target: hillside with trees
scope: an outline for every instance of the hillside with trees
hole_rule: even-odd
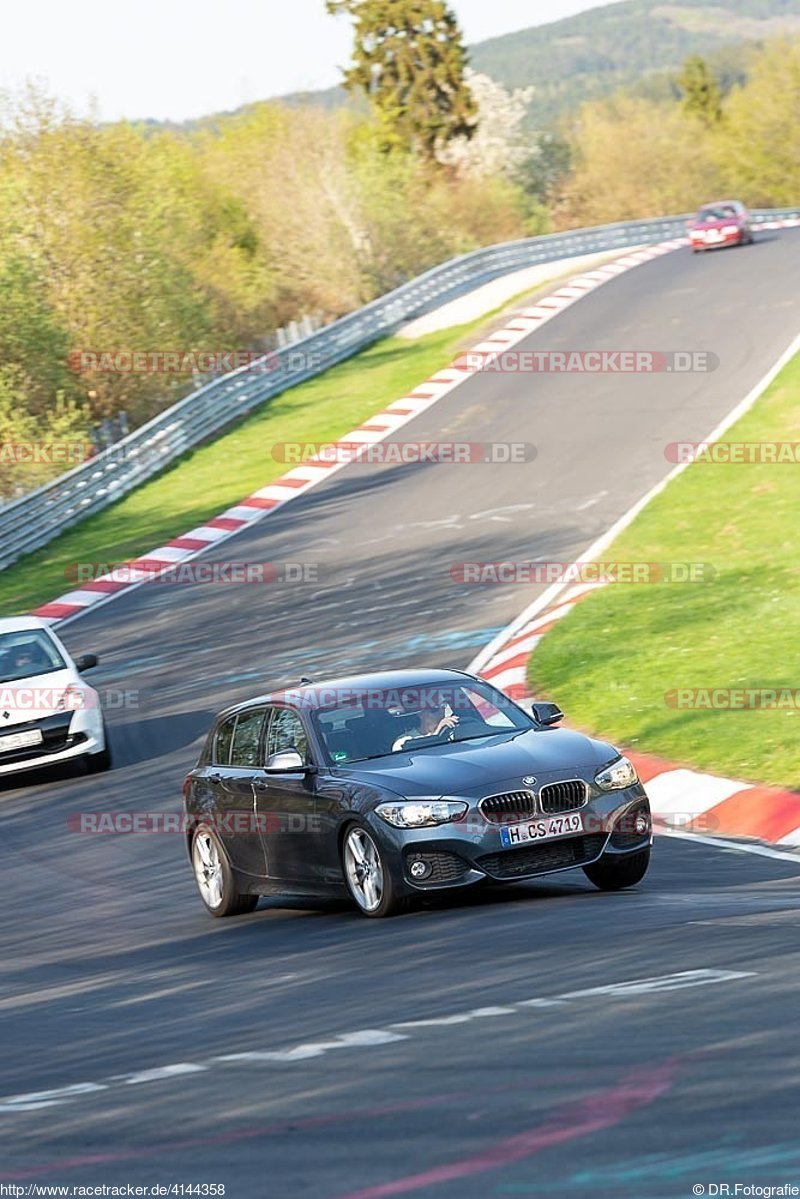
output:
[[[193,389],[193,375],[75,370],[81,351],[225,351],[271,349],[271,331],[308,313],[332,321],[437,263],[483,245],[569,227],[690,210],[713,194],[733,193],[752,206],[784,206],[800,201],[800,39],[775,39],[750,52],[742,81],[727,79],[711,59],[691,54],[649,94],[630,87],[578,105],[553,132],[531,132],[528,113],[538,105],[539,88],[509,89],[468,61],[442,0],[330,0],[346,19],[369,18],[361,59],[355,37],[350,109],[263,103],[191,129],[162,129],[125,123],[108,125],[71,113],[39,90],[4,100],[0,117],[0,500],[37,486],[64,466],[18,460],[12,447],[36,441],[92,441],[97,423],[122,414],[133,428]],[[397,69],[394,40],[399,8],[405,8],[412,68]],[[772,20],[777,0],[735,0],[742,20]],[[436,86],[422,87],[427,69],[436,77]]]
[[[556,21],[528,28],[468,46],[471,66],[508,89],[535,87],[530,118],[535,129],[550,128],[581,104],[625,87],[662,98],[672,87],[671,78],[686,58],[696,54],[711,61],[725,88],[742,80],[751,51],[757,44],[781,36],[800,35],[800,0],[633,0],[623,0]],[[347,93],[341,87],[286,97],[286,103],[312,103],[329,108],[348,103]]]

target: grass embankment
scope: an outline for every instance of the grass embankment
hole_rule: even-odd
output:
[[[788,689],[800,694],[800,464],[709,464],[696,462],[681,474],[643,512],[602,557],[609,562],[706,562],[716,569],[713,581],[698,584],[610,585],[585,599],[541,641],[528,668],[535,690],[556,697],[574,723],[626,746],[746,780],[800,788],[800,711],[796,708],[675,708],[666,699],[677,689]],[[800,354],[787,365],[759,401],[721,440],[755,442],[800,442]]]

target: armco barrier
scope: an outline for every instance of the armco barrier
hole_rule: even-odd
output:
[[[414,318],[480,284],[532,265],[672,239],[685,233],[685,215],[613,224],[499,244],[467,254],[434,268],[357,311],[270,356],[270,370],[262,374],[246,366],[201,387],[95,458],[0,509],[0,570],[53,539],[70,526],[107,507],[185,453],[275,395],[345,359]],[[800,209],[761,210],[751,215],[756,224],[800,222]]]

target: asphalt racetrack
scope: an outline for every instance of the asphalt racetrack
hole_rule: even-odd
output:
[[[601,895],[578,874],[432,903],[396,920],[368,921],[346,905],[263,900],[253,916],[215,923],[201,909],[179,835],[90,836],[71,831],[67,821],[82,811],[177,811],[181,784],[213,712],[231,701],[310,677],[394,666],[463,666],[538,593],[534,585],[478,586],[455,582],[451,568],[462,561],[573,560],[670,469],[663,450],[670,441],[701,440],[771,367],[797,331],[800,232],[762,233],[755,246],[699,256],[680,250],[628,272],[587,296],[518,348],[710,350],[721,363],[711,374],[474,376],[399,433],[398,440],[530,441],[539,451],[532,465],[351,466],[204,559],[313,564],[318,578],[300,585],[147,585],[63,628],[68,648],[102,655],[92,685],[136,694],[108,712],[117,767],[105,777],[31,777],[27,787],[0,791],[4,834],[1,1026],[0,1182],[83,1185],[225,1184],[227,1196],[273,1199],[370,1199],[403,1194],[461,1199],[522,1195],[646,1199],[689,1196],[694,1185],[800,1183],[798,1011],[800,863],[659,837],[651,871],[636,892]]]

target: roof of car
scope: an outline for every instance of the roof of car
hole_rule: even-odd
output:
[[[271,702],[288,701],[294,706],[306,708],[331,707],[331,692],[348,694],[362,691],[400,689],[422,685],[451,683],[472,677],[465,672],[447,669],[417,669],[388,671],[318,680],[308,684],[288,685],[281,689],[254,697],[225,709],[219,716],[226,716],[235,711]]]
[[[11,617],[0,618],[0,633],[18,632],[33,629],[44,628],[48,628],[50,622],[42,618],[33,616],[23,615]]]

